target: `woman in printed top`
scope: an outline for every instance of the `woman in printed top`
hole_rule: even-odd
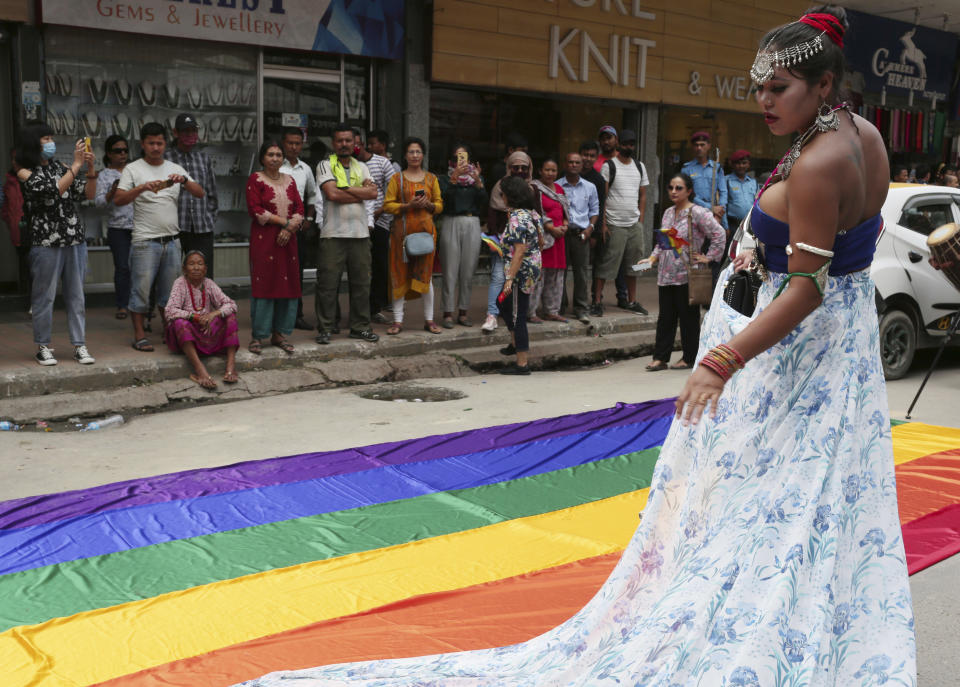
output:
[[[516,355],[516,363],[500,370],[501,374],[514,375],[529,375],[528,355],[529,343],[527,328],[527,315],[531,296],[542,274],[542,257],[541,250],[543,226],[539,213],[533,209],[534,198],[532,189],[522,177],[508,176],[499,183],[507,208],[507,221],[502,237],[505,264],[504,269],[505,278],[502,292],[498,299],[500,313],[511,333],[511,344],[499,350],[504,355]]]
[[[258,157],[263,169],[250,175],[246,188],[246,201],[251,219],[249,252],[250,260],[252,339],[247,349],[256,356],[262,353],[262,340],[269,338],[270,344],[291,355],[295,348],[285,339],[293,331],[300,294],[299,263],[296,235],[304,220],[304,207],[293,177],[279,171],[284,159],[283,149],[277,141],[268,140],[260,148]]]
[[[207,268],[205,257],[201,251],[192,250],[184,258],[183,275],[175,280],[164,311],[166,323],[166,342],[172,352],[185,354],[194,371],[189,378],[205,389],[215,389],[217,385],[209,374],[199,357],[226,353],[226,364],[223,382],[232,384],[238,381],[235,364],[235,357],[239,344],[235,302],[227,296],[213,280],[206,278]]]
[[[720,259],[724,247],[725,232],[710,210],[692,203],[694,196],[692,179],[685,173],[673,175],[668,184],[668,193],[673,206],[665,211],[655,247],[649,259],[651,263],[658,265],[659,311],[653,360],[645,369],[652,372],[667,369],[679,320],[682,349],[682,359],[670,367],[674,369],[688,369],[695,363],[700,334],[700,306],[689,304],[688,268],[691,263],[705,265]],[[700,252],[706,238],[710,238],[710,246],[706,255]]]

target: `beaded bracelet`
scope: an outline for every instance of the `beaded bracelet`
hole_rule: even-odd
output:
[[[701,359],[700,364],[717,374],[726,382],[732,377],[735,372],[741,369],[745,366],[745,361],[741,354],[727,344],[721,344],[712,349]]]

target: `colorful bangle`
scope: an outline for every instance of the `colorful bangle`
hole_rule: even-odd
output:
[[[721,344],[712,349],[701,359],[700,364],[714,372],[726,382],[732,377],[734,373],[745,367],[745,361],[742,355],[727,344]]]

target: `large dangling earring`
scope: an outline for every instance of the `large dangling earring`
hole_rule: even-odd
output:
[[[825,101],[819,108],[814,124],[818,132],[823,133],[839,129],[839,117],[836,110],[832,109]]]

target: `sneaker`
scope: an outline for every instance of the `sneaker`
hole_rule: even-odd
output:
[[[498,325],[497,317],[493,315],[488,314],[481,328],[482,332],[491,332],[497,329]]]
[[[593,303],[590,307],[589,315],[596,317],[602,317],[604,313],[603,307],[602,303]]]
[[[38,363],[43,366],[50,366],[57,365],[58,361],[54,356],[52,349],[44,345],[40,345],[35,357]]]
[[[324,331],[320,331],[315,338],[316,344],[326,345],[330,344],[330,334]]]
[[[632,312],[643,315],[649,315],[648,311],[638,302],[629,303],[626,309]]]
[[[505,355],[503,356],[508,356],[516,354],[516,349],[513,344],[509,344],[499,350],[500,354]]]
[[[589,324],[590,320],[586,313],[582,312],[577,312],[579,313],[575,313],[574,318],[580,322],[584,324]]]
[[[313,328],[305,319],[303,316],[296,318],[295,323],[295,328],[299,330],[303,330],[308,331],[312,330]]]
[[[393,319],[388,319],[386,315],[381,312],[375,312],[371,317],[372,322],[379,324],[391,324]]]
[[[371,330],[367,329],[368,330],[356,331],[351,331],[349,334],[349,338],[361,339],[362,340],[373,343],[378,341],[380,337]]]
[[[499,373],[503,375],[509,375],[526,376],[531,374],[531,372],[528,365],[520,366],[521,365],[512,364],[499,370]]]
[[[629,301],[625,298],[617,297],[617,307],[622,309],[629,310],[631,305]]]
[[[92,364],[96,361],[89,353],[85,345],[75,346],[74,359],[78,364],[86,365]]]

